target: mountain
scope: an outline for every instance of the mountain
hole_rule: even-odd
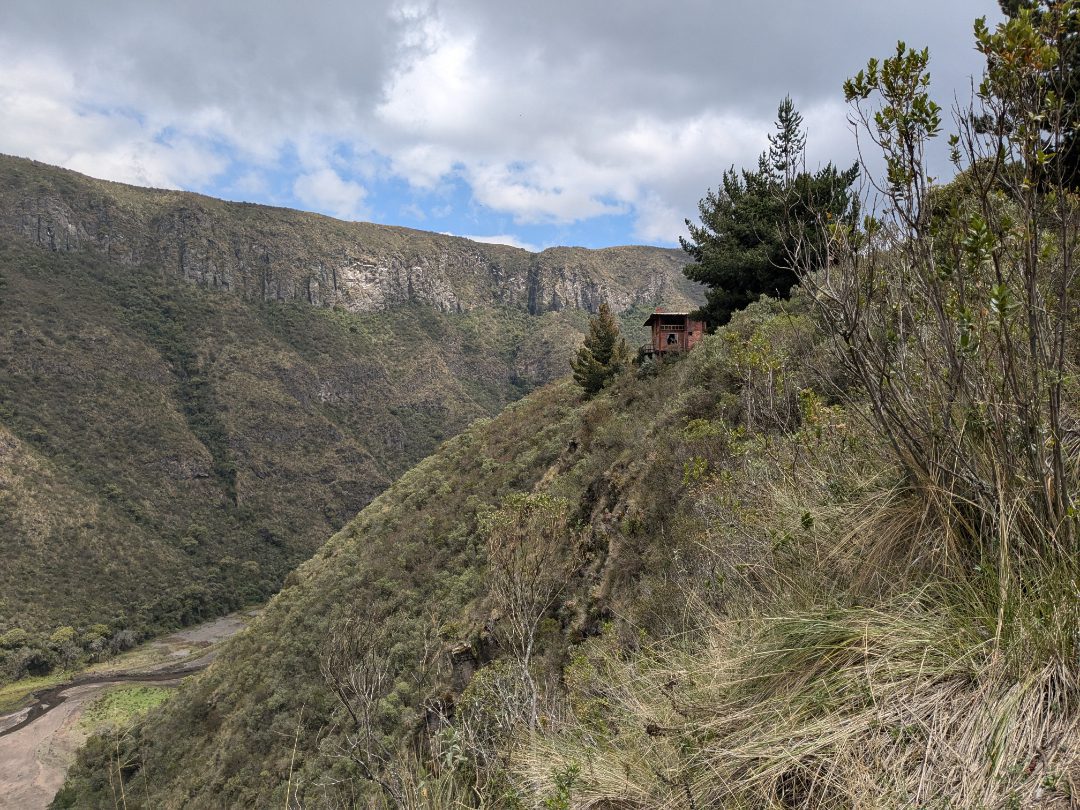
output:
[[[0,157],[0,410],[0,677],[36,673],[130,644],[137,637],[217,614],[274,592],[285,576],[390,483],[448,437],[564,372],[594,307],[609,299],[638,330],[645,308],[691,305],[697,292],[681,278],[679,253],[657,248],[551,249],[540,254],[404,229],[338,221],[310,214],[109,183],[22,159]]]
[[[598,250],[556,247],[535,254],[516,248],[404,228],[336,220],[315,214],[251,204],[231,203],[191,193],[139,188],[95,179],[23,159],[0,156],[0,232],[58,253],[91,252],[118,266],[154,267],[164,278],[183,279],[205,288],[231,291],[250,301],[302,302],[358,313],[382,311],[405,304],[421,303],[444,313],[462,313],[482,307],[505,306],[535,315],[572,308],[595,311],[604,300],[618,312],[666,301],[681,306],[699,301],[701,289],[680,274],[686,258],[682,251],[645,247],[617,247]]]

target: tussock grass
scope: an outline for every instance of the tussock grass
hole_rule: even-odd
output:
[[[570,701],[580,707],[585,697],[604,706],[608,722],[587,724],[579,717],[523,747],[516,766],[534,796],[551,792],[553,775],[578,763],[582,769],[573,807],[682,808],[726,807],[755,808],[997,807],[1070,806],[1080,794],[1080,597],[1075,559],[1066,555],[1047,556],[1003,576],[999,567],[974,565],[964,577],[925,574],[919,557],[901,542],[922,545],[933,535],[916,505],[887,490],[872,496],[856,515],[855,526],[881,527],[848,546],[845,559],[823,554],[819,568],[801,571],[804,587],[800,593],[768,593],[751,612],[715,616],[706,630],[668,639],[632,657],[603,642],[592,651],[595,676]],[[841,571],[896,570],[902,561],[910,566],[876,601],[842,593],[832,580]]]
[[[520,741],[514,763],[523,793],[536,797],[552,796],[557,776],[579,767],[570,806],[584,808],[818,808],[1075,806],[1080,789],[1080,564],[1053,537],[1032,537],[1021,506],[1001,509],[998,533],[972,548],[969,522],[942,525],[941,512],[885,463],[867,432],[850,429],[837,412],[826,415],[822,429],[763,439],[751,436],[732,446],[727,464],[688,496],[699,519],[696,549],[703,561],[682,584],[689,612],[698,618],[684,630],[634,650],[612,636],[588,643],[568,685],[567,714],[544,732]],[[725,582],[722,599],[710,599],[702,571]]]

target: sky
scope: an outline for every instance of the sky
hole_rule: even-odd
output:
[[[366,220],[539,249],[554,245],[677,244],[687,217],[697,220],[697,203],[729,167],[753,167],[771,129],[780,99],[789,94],[805,118],[808,165],[849,164],[858,156],[840,86],[872,57],[888,56],[899,40],[931,50],[932,93],[945,108],[970,95],[971,78],[982,66],[971,36],[974,18],[1001,19],[995,0],[531,0],[178,0],[0,0],[0,152],[44,161],[105,179],[313,211],[348,220]]]

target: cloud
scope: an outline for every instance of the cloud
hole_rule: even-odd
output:
[[[243,173],[232,181],[227,188],[231,195],[247,196],[251,198],[266,198],[270,193],[270,184],[266,175],[258,171],[251,170]]]
[[[203,184],[225,170],[226,163],[209,142],[180,130],[167,132],[131,109],[102,107],[80,92],[75,76],[64,64],[52,59],[31,60],[0,57],[0,109],[4,110],[5,124],[0,129],[0,150],[9,154],[26,155],[99,177],[146,186],[175,188]]]
[[[350,217],[419,207],[431,215],[446,203],[447,187],[466,189],[465,216],[482,218],[469,228],[501,232],[524,226],[558,229],[594,221],[626,221],[626,237],[672,243],[707,188],[716,186],[727,167],[751,164],[762,148],[780,98],[791,93],[809,128],[810,163],[854,160],[854,146],[840,99],[840,84],[870,57],[889,53],[897,39],[931,47],[934,86],[946,107],[980,63],[970,44],[973,17],[999,17],[995,0],[910,0],[904,3],[867,3],[860,0],[776,0],[755,4],[630,0],[612,5],[565,0],[530,5],[479,0],[325,0],[315,12],[299,3],[199,0],[170,5],[127,0],[33,2],[12,0],[0,33],[0,149],[135,184],[208,189],[254,196],[290,186],[297,200],[326,212]],[[383,192],[406,186],[412,198],[382,204]]]
[[[523,241],[511,234],[501,234],[499,235],[462,235],[462,238],[481,243],[506,245],[518,248],[535,253],[541,250],[539,246]]]
[[[323,168],[299,176],[294,183],[293,190],[298,199],[313,210],[346,220],[361,220],[365,214],[363,202],[368,192],[357,182],[342,179],[333,169]]]

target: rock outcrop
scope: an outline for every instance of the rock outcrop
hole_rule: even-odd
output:
[[[21,236],[50,251],[94,250],[119,263],[155,265],[198,285],[235,292],[250,300],[301,300],[317,306],[341,307],[353,312],[377,312],[408,302],[425,304],[443,312],[460,312],[496,303],[537,314],[573,307],[593,312],[605,301],[618,311],[661,303],[671,306],[692,305],[701,295],[681,274],[685,256],[679,251],[649,247],[620,247],[597,250],[559,247],[535,253],[507,246],[484,244],[457,237],[368,223],[348,223],[309,213],[242,203],[230,203],[191,193],[138,188],[94,179],[21,158],[0,157],[0,231]]]

